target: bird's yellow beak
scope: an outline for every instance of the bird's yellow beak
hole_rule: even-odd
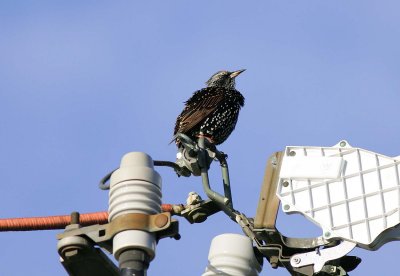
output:
[[[235,71],[230,74],[230,78],[234,78],[238,76],[240,74],[246,70],[247,69],[243,69]]]

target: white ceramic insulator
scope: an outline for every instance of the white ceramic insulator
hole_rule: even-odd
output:
[[[121,215],[133,213],[135,214],[139,213],[152,215],[161,212],[161,176],[154,170],[153,161],[147,154],[139,152],[130,152],[122,157],[120,168],[113,173],[110,180],[109,205],[109,222]],[[129,248],[141,249],[147,252],[152,260],[155,255],[155,250],[156,242],[154,234],[139,230],[128,230],[119,233],[113,237],[113,254],[118,259],[120,253]]]
[[[224,275],[245,276],[257,276],[261,270],[261,266],[256,259],[254,253],[251,239],[245,236],[237,234],[223,234],[218,236],[217,236],[212,240],[208,257],[209,263],[203,275],[202,276]]]

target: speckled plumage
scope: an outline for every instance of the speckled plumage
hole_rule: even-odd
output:
[[[208,87],[202,89],[195,92],[190,99],[186,101],[184,109],[177,119],[174,131],[174,135],[179,132],[187,135],[194,140],[201,133],[218,145],[224,142],[229,136],[235,128],[238,118],[240,108],[244,106],[245,99],[240,92],[235,89],[235,77],[245,70],[233,71],[235,72],[220,71],[213,75],[207,82]],[[176,142],[179,146],[179,141],[177,138]]]

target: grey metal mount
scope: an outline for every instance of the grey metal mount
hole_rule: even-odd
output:
[[[177,154],[177,159],[175,163],[180,167],[179,171],[175,169],[178,175],[187,176],[193,175],[202,177],[203,189],[208,197],[224,212],[233,220],[236,221],[236,216],[240,214],[238,211],[234,210],[230,184],[229,171],[227,160],[226,161],[227,155],[219,151],[213,143],[211,143],[201,135],[198,140],[197,143],[190,139],[187,135],[180,133],[176,134],[182,145]],[[211,188],[208,173],[211,163],[215,160],[219,161],[221,167],[221,171],[223,183],[224,195],[222,195]]]
[[[174,168],[178,176],[183,176],[188,177],[192,175],[197,176],[201,176],[202,169],[206,168],[208,170],[212,161],[218,158],[221,158],[222,153],[221,153],[216,149],[215,145],[209,142],[201,136],[197,142],[194,141],[186,135],[181,133],[176,134],[180,141],[180,145],[178,149],[177,158],[175,163],[180,169]],[[205,155],[200,152],[204,151]],[[201,139],[204,142],[200,142]],[[200,143],[204,143],[201,146]]]
[[[191,224],[196,223],[201,223],[205,221],[208,217],[222,210],[211,200],[201,200],[201,201],[195,204],[186,205],[179,215],[182,216],[188,220]]]

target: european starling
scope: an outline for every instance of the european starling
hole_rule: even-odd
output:
[[[216,73],[206,82],[207,87],[195,92],[190,99],[185,102],[185,107],[177,119],[174,131],[176,144],[180,147],[180,142],[176,135],[178,132],[188,135],[192,140],[196,140],[202,131],[204,137],[216,145],[223,143],[229,136],[235,128],[238,118],[240,108],[244,106],[244,98],[240,92],[235,89],[235,78],[245,70],[239,70],[234,72],[220,71]]]

